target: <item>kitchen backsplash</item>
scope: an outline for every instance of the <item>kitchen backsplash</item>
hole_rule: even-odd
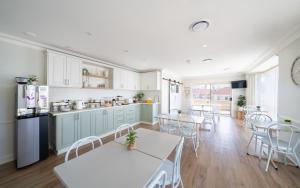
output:
[[[79,100],[77,99],[83,100],[87,100],[91,98],[96,99],[102,99],[106,97],[114,97],[119,95],[124,97],[125,98],[131,98],[136,95],[137,91],[123,90],[117,90],[97,89],[88,89],[68,88],[52,88],[51,86],[50,90],[49,97],[50,102],[64,100]],[[160,101],[160,91],[143,91],[145,94],[145,99],[149,97],[153,99],[158,96],[158,97]]]
[[[114,97],[119,95],[125,97],[125,98],[129,98],[133,97],[137,92],[136,91],[120,90],[116,90],[96,89],[88,89],[68,88],[52,88],[51,86],[50,91],[50,100],[51,102],[56,101],[69,99],[70,100],[76,100],[78,99],[83,100],[87,100],[91,98],[96,99],[101,99],[107,97]]]

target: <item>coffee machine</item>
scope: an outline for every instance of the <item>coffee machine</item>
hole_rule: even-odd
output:
[[[48,128],[49,94],[49,90],[48,86],[42,86],[30,85],[25,82],[17,82],[16,93],[16,147],[17,168],[21,168],[27,166],[41,160],[48,158]]]

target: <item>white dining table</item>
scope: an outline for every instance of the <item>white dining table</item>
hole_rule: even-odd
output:
[[[161,114],[160,113],[159,118],[164,119],[168,119],[174,121],[178,121],[186,123],[196,123],[197,127],[198,125],[199,130],[206,131],[210,131],[210,129],[201,127],[202,123],[204,119],[204,117],[202,116],[193,115],[185,114]]]
[[[83,154],[78,157],[55,167],[54,171],[57,176],[64,185],[66,187],[76,188],[89,187],[98,187],[113,188],[120,187],[141,188],[146,186],[151,180],[160,167],[163,160],[174,150],[180,139],[173,135],[168,136],[163,133],[152,131],[151,130],[145,131],[145,130],[136,129],[139,137],[139,150],[137,149],[129,151],[122,141],[118,142],[112,141],[89,152]],[[151,139],[151,135],[156,138]]]
[[[135,150],[139,151],[143,153],[147,154],[162,160],[165,160],[178,144],[180,140],[180,136],[149,130],[149,129],[140,128],[136,130],[137,139],[136,140],[136,145]],[[126,141],[126,135],[116,139],[115,142],[119,143],[124,145]]]

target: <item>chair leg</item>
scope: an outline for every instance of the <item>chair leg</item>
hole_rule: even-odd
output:
[[[194,151],[197,158],[198,158],[197,149],[195,141],[195,138],[192,138],[193,145],[194,147]]]
[[[284,157],[284,164],[287,165],[287,154],[285,154]]]
[[[247,146],[247,155],[248,153],[249,147],[252,140],[254,136],[254,134],[252,134],[252,135]]]
[[[255,138],[255,153],[256,155],[257,147],[258,141],[257,143],[258,140],[256,135]]]
[[[259,160],[261,160],[262,156],[263,142],[261,142],[260,151]]]
[[[296,153],[294,153],[295,159],[296,157],[297,166],[299,169],[300,165],[300,161]]]
[[[271,159],[273,152],[272,148],[269,153],[268,159],[265,171],[267,172],[268,170]]]
[[[181,188],[184,188],[183,183],[181,178],[180,177]]]

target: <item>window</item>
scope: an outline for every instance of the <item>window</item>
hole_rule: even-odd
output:
[[[220,84],[216,83],[217,84],[202,84],[196,85],[192,87],[192,105],[194,106],[209,105],[213,105],[218,107],[219,111],[223,114],[228,114],[228,116],[231,112],[231,85],[228,83],[224,84]]]

